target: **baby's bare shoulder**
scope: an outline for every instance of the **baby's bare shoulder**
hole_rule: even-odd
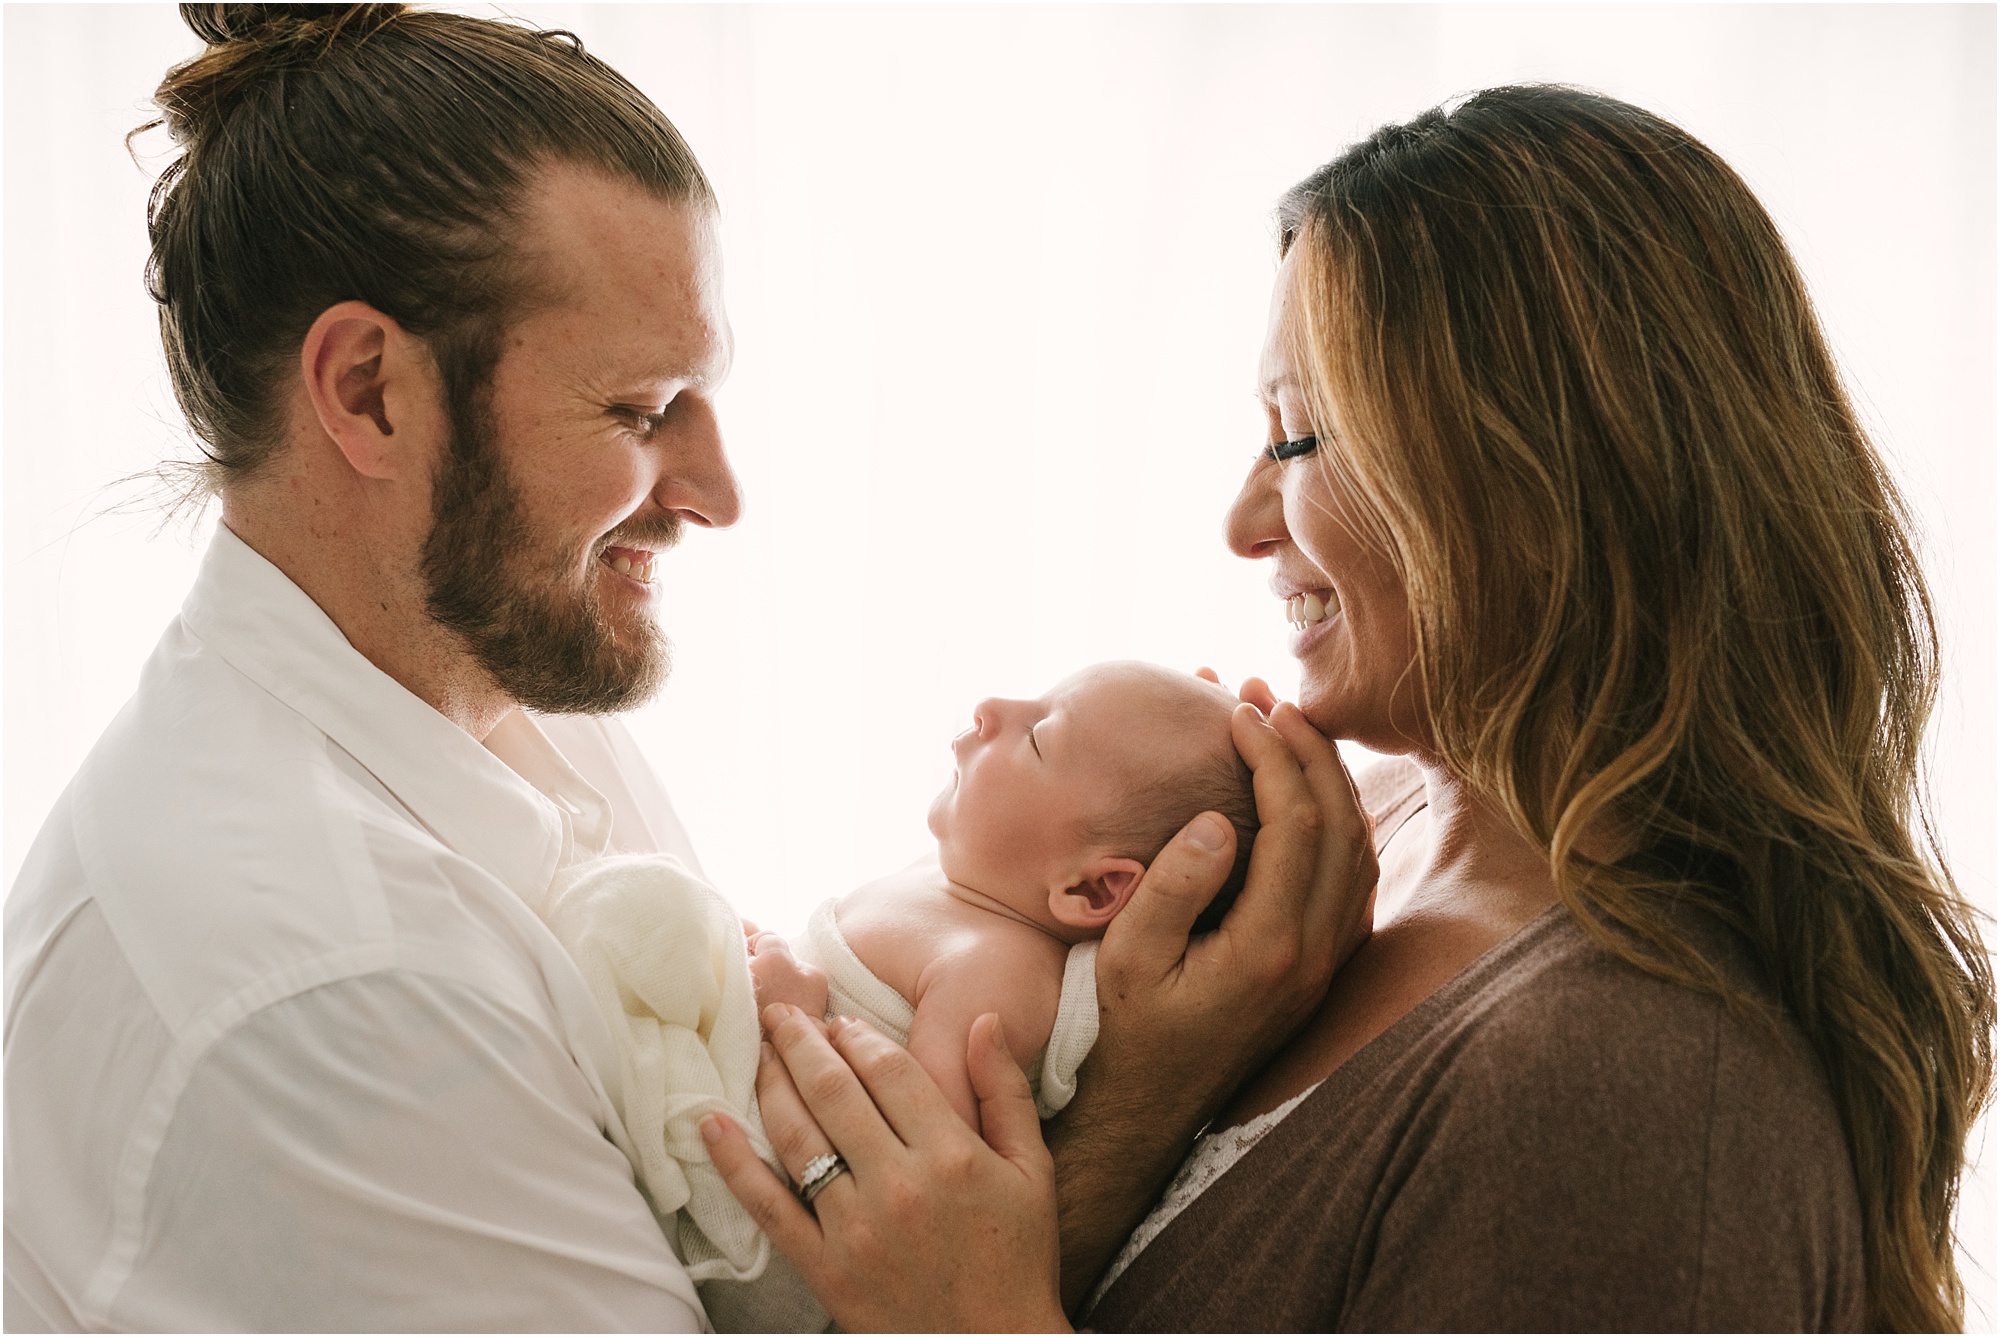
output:
[[[1016,1053],[1034,1053],[1047,1043],[1058,1007],[1068,948],[1043,932],[990,913],[976,912],[984,924],[974,920],[924,967],[911,1000],[918,1013],[950,1014],[969,1026],[971,1020],[990,1010],[1000,1013]]]
[[[1058,988],[1069,948],[1039,929],[1009,919],[1001,915],[968,907],[962,923],[964,929],[940,955],[940,971],[972,970],[978,972],[1008,968],[1052,978]]]

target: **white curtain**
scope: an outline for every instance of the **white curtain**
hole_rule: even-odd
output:
[[[983,694],[1033,694],[1082,663],[1123,656],[1294,681],[1263,572],[1222,549],[1219,520],[1263,429],[1250,390],[1274,261],[1269,209],[1280,191],[1374,126],[1483,85],[1531,78],[1589,85],[1666,113],[1718,148],[1758,191],[1795,247],[1860,402],[1922,516],[1950,670],[1933,749],[1939,823],[1962,885],[1995,904],[1995,194],[1994,9],[1967,5],[1389,5],[1340,6],[518,6],[519,18],[572,30],[655,99],[685,132],[719,189],[738,357],[723,413],[749,506],[734,532],[695,534],[665,565],[665,615],[679,663],[664,697],[632,718],[719,884],[747,913],[778,927],[800,924],[808,907],[921,852],[926,801],[948,772],[945,745]],[[157,134],[123,147],[163,69],[197,48],[168,5],[14,5],[5,9],[4,861],[9,882],[49,805],[120,703],[190,580],[204,531],[158,528],[128,476],[189,447],[164,376],[142,275],[145,193],[166,149]],[[1975,1180],[1965,1210],[1977,1298],[2000,1295],[1985,1268],[1993,1205]]]

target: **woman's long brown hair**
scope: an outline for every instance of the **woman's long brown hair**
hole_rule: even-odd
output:
[[[1376,134],[1293,190],[1280,210],[1284,245],[1298,250],[1301,361],[1326,466],[1363,500],[1411,595],[1424,741],[1549,854],[1563,902],[1605,946],[1646,969],[1749,1005],[1688,937],[1685,906],[1693,903],[1740,934],[1819,1057],[1845,1129],[1862,1210],[1870,1327],[1935,1331],[1963,1322],[1952,1218],[1968,1135],[1993,1079],[1994,982],[1972,909],[1956,889],[1932,833],[1923,796],[1920,749],[1939,683],[1937,634],[1904,503],[1852,410],[1798,271],[1773,223],[1743,182],[1708,148],[1656,115],[1569,87],[1495,88]],[[1580,851],[1608,832],[1625,854],[1598,862]]]

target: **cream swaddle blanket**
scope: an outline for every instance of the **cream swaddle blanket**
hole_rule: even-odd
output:
[[[758,1117],[754,1092],[761,1034],[740,917],[718,893],[669,856],[625,856],[575,865],[559,872],[539,913],[582,973],[621,1057],[620,1071],[604,1077],[624,1127],[626,1155],[672,1247],[699,1288],[711,1322],[724,1331],[817,1332],[829,1328],[830,1318],[795,1272],[738,1204],[708,1157],[698,1126],[709,1113],[727,1113],[746,1129],[760,1155],[778,1169]]]
[[[755,1083],[761,1036],[741,918],[720,894],[670,856],[634,854],[576,864],[558,873],[539,914],[578,967],[621,1055],[620,1072],[606,1075],[606,1086],[622,1121],[637,1180],[720,1329],[819,1332],[829,1318],[727,1188],[709,1157],[698,1126],[710,1113],[726,1113],[746,1129],[760,1155],[777,1169],[756,1110]],[[816,909],[797,954],[829,978],[829,1013],[862,1018],[904,1045],[915,1009],[863,965],[840,934],[831,900]],[[1071,948],[1052,1042],[1029,1070],[1040,1116],[1049,1118],[1074,1096],[1076,1071],[1096,1038],[1095,942]]]
[[[798,959],[825,972],[829,985],[828,1016],[845,1015],[865,1021],[900,1045],[907,1045],[915,1010],[909,1001],[869,970],[850,947],[838,926],[835,901],[829,899],[814,910],[803,938],[792,946]],[[1077,1071],[1097,1037],[1099,1012],[1095,984],[1096,941],[1072,946],[1066,964],[1057,1016],[1048,1046],[1025,1070],[1035,1094],[1038,1117],[1049,1120],[1075,1095]]]
[[[625,1125],[637,1177],[693,1280],[746,1279],[763,1272],[772,1246],[737,1203],[711,1163],[698,1125],[709,1113],[727,1113],[747,1129],[761,1156],[772,1159],[755,1111],[755,1081],[761,1036],[740,918],[718,893],[668,856],[623,856],[575,865],[558,874],[540,914],[577,965],[612,1033],[623,1063],[612,1096]]]

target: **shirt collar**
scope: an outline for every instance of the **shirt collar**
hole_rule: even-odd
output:
[[[283,573],[220,523],[184,607],[181,619],[198,638],[249,679],[304,717],[358,760],[441,842],[499,878],[533,907],[538,908],[557,869],[578,859],[600,855],[608,840],[611,812],[606,800],[574,771],[523,711],[506,716],[485,747],[360,654],[319,606]]]

